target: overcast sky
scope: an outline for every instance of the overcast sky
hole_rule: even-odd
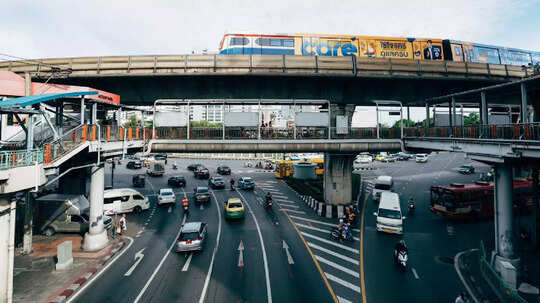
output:
[[[290,0],[254,1],[235,0],[223,1],[173,1],[157,0],[145,1],[103,0],[85,1],[63,0],[34,1],[26,0],[0,0],[0,53],[26,58],[115,55],[166,54],[183,54],[204,49],[215,52],[224,33],[242,31],[269,33],[322,33],[447,38],[527,49],[540,50],[540,0],[518,1],[506,0],[402,1],[374,0],[295,1]]]

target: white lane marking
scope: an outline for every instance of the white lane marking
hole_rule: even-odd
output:
[[[337,298],[339,302],[340,303],[353,303],[353,302],[349,300],[339,296],[337,296]]]
[[[171,213],[172,211],[172,206],[169,206],[168,211],[168,213]]]
[[[200,210],[204,210],[204,207],[202,203],[200,205]]]
[[[298,223],[295,223],[296,225],[300,227],[317,231],[329,234],[331,233],[331,231],[311,226]],[[353,237],[354,240],[359,241],[361,240],[357,237]]]
[[[281,195],[272,195],[275,197],[279,199],[286,199],[286,201],[289,197]]]
[[[181,271],[184,272],[188,271],[190,264],[192,259],[193,253],[190,253],[187,260],[186,261],[186,262],[183,267]]]
[[[137,232],[136,237],[136,238],[140,237],[143,232],[143,230],[141,230]]]
[[[317,255],[315,255],[316,259],[320,262],[350,275],[356,278],[359,278],[360,276],[358,272],[351,270],[334,262],[333,262],[322,257]]]
[[[125,276],[130,276],[135,269],[142,260],[144,258],[144,254],[141,253],[147,248],[145,247],[142,249],[134,255],[135,262],[132,266],[124,275]]]
[[[338,253],[320,246],[310,242],[307,242],[307,244],[311,247],[315,249],[323,252],[333,256],[349,262],[355,265],[359,265],[359,261],[356,259],[351,258]]]
[[[330,274],[325,272],[325,274],[328,280],[332,281],[350,289],[358,293],[361,293],[361,288],[351,283],[334,276]]]
[[[301,217],[299,216],[290,215],[291,218],[293,218],[306,221],[313,223],[329,226],[333,227],[337,227],[337,224],[333,224],[325,222],[315,220]],[[361,232],[360,231],[359,229],[353,229],[353,231],[357,232]]]
[[[414,274],[415,279],[419,280],[419,276],[416,271],[415,268],[412,268],[413,276]]]
[[[244,261],[243,254],[244,246],[242,241],[241,239],[239,246],[237,250],[239,251],[238,267],[243,267],[244,265]]]
[[[324,243],[329,244],[342,249],[358,254],[359,254],[359,250],[343,245],[324,239],[314,235],[301,231],[301,234],[305,236],[319,241]]]
[[[269,272],[268,265],[267,256],[262,235],[259,224],[253,212],[249,203],[245,203],[247,206],[251,215],[255,222],[256,227],[259,237],[262,250],[263,254],[263,260],[265,272],[266,283],[267,293],[268,303],[272,303],[271,285],[270,284]],[[236,190],[240,196],[241,196],[243,201],[247,201],[240,191]],[[198,303],[202,303],[204,302],[200,302]]]
[[[283,239],[283,243],[282,245],[283,249],[285,249],[288,262],[289,266],[290,265],[294,264],[294,261],[290,253],[289,248],[289,247],[285,241]]]
[[[133,238],[132,238],[128,236],[124,236],[124,238],[128,239],[130,242],[123,250],[110,261],[109,262],[103,269],[97,272],[97,274],[93,275],[92,279],[83,284],[82,288],[71,296],[69,298],[65,303],[69,303],[73,301],[88,287],[96,280],[97,280],[99,276],[106,272],[109,267],[128,250],[133,243],[134,242]]]
[[[301,214],[307,214],[303,211],[299,211],[287,209],[282,208],[282,209],[280,210],[294,213]]]
[[[287,204],[280,205],[283,207],[290,207],[296,209],[300,208],[299,206]]]
[[[134,301],[134,303],[140,302],[139,301],[146,290],[152,281],[163,264],[165,260],[170,253],[173,247],[176,243],[182,229],[181,225],[179,228],[176,236],[167,250],[165,254],[162,258],[160,262],[148,280],[139,294]],[[184,217],[183,221],[185,222],[186,217],[184,214]]]
[[[295,202],[287,200],[277,199],[275,200],[279,203],[283,203],[296,204]]]
[[[216,245],[214,248],[210,264],[207,273],[205,281],[200,298],[199,303],[203,303],[205,299],[205,296],[207,291],[211,276],[213,268],[213,266],[216,254],[219,248],[220,238],[222,227],[222,222],[221,218],[219,205],[217,201],[217,199],[213,191],[211,191],[212,195],[214,198],[214,200],[218,217],[218,232],[216,241]]]

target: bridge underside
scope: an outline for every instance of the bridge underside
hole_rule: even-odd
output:
[[[443,95],[486,86],[503,82],[502,77],[495,80],[456,78],[405,77],[401,76],[355,77],[322,75],[318,76],[285,76],[277,75],[229,75],[225,76],[207,75],[139,75],[88,77],[73,77],[61,79],[54,79],[56,83],[90,86],[120,94],[123,104],[136,105],[152,105],[154,100],[170,98],[183,99],[309,99],[328,100],[334,103],[338,103],[362,105],[373,105],[372,100],[398,100],[408,103],[417,103],[422,106],[426,98]],[[519,100],[505,98],[504,103],[513,103],[518,104]],[[490,103],[498,101],[490,99]]]
[[[149,148],[151,152],[171,152],[180,153],[184,152],[223,153],[238,153],[242,152],[249,153],[277,153],[300,152],[312,152],[349,153],[390,151],[397,151],[401,150],[401,141],[396,139],[390,140],[334,140],[325,142],[321,140],[304,140],[300,141],[288,140],[277,143],[274,141],[266,141],[248,142],[240,140],[233,140],[225,142],[216,142],[215,140],[203,141],[191,141],[189,142],[177,140],[158,140],[149,141]]]

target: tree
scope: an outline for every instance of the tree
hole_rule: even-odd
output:
[[[135,115],[133,115],[129,117],[128,121],[123,124],[124,127],[136,127],[140,124]]]
[[[467,116],[464,116],[464,125],[467,126],[478,124],[480,123],[480,118],[478,113],[471,113]]]
[[[400,128],[401,126],[401,121],[403,121],[403,126],[406,127],[416,126],[417,123],[411,120],[405,119],[401,120],[396,121],[392,127],[395,128]]]
[[[201,120],[203,121],[190,121],[190,127],[197,128],[195,127],[206,128],[220,128],[222,127],[222,123],[213,123],[206,120]]]

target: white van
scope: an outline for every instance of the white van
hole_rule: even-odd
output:
[[[374,201],[376,201],[380,200],[380,196],[382,192],[388,192],[392,191],[393,181],[391,176],[380,176],[376,179],[372,192],[372,196]]]
[[[131,212],[139,213],[143,210],[149,209],[150,206],[148,198],[144,196],[136,190],[129,188],[121,188],[119,189],[112,189],[104,191],[104,209],[105,213],[109,214]]]
[[[377,231],[389,233],[403,234],[403,219],[406,219],[402,215],[400,206],[400,202],[398,194],[391,192],[382,192],[381,195],[379,207],[377,212],[373,212],[377,219],[376,227]]]
[[[154,161],[150,161],[150,165],[147,169],[147,174],[149,174],[151,176],[163,176],[163,175],[165,172],[165,161],[161,160],[152,160]]]
[[[415,161],[416,159],[416,163],[426,163],[428,160],[428,155],[426,154],[416,154]]]

